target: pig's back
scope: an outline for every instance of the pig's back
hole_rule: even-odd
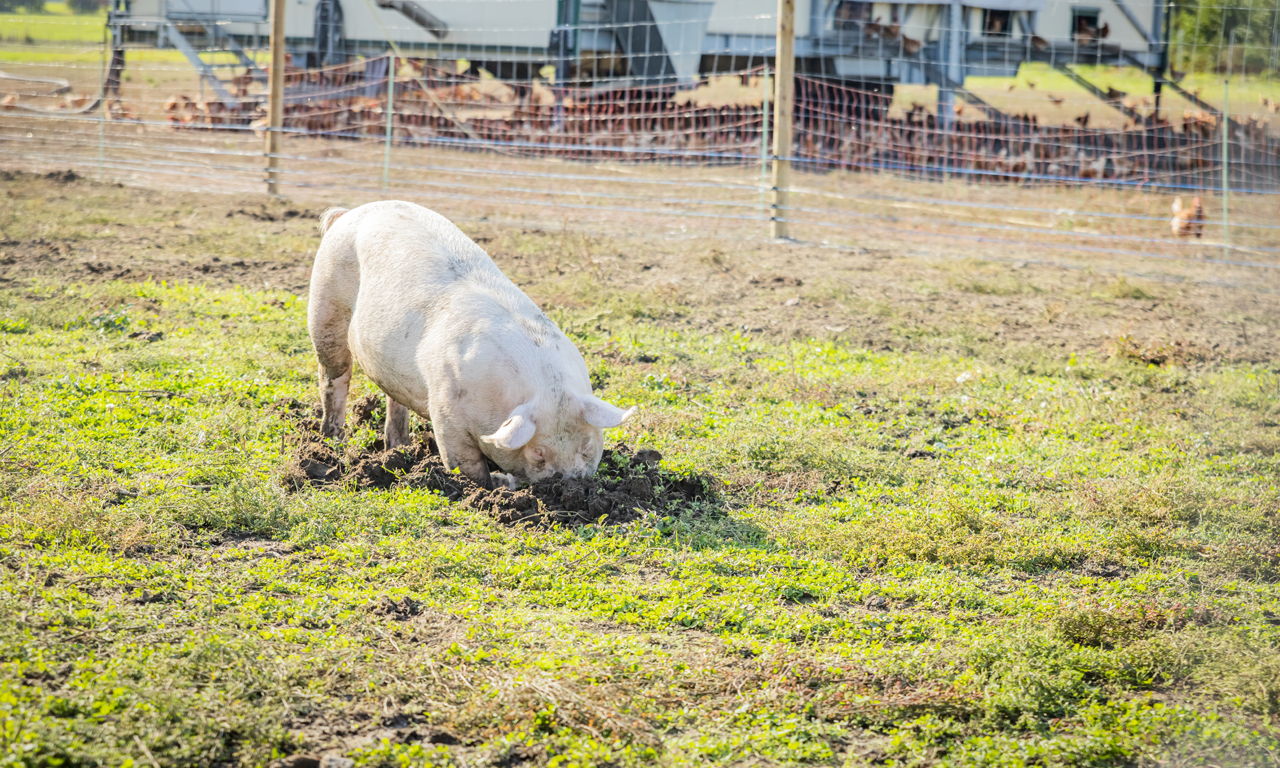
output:
[[[366,205],[352,212],[363,214],[356,223],[355,242],[363,288],[367,280],[377,283],[385,281],[399,288],[400,295],[412,295],[410,288],[434,289],[428,292],[433,295],[463,280],[499,280],[509,282],[484,251],[447,219],[423,207],[398,200]]]
[[[445,363],[436,353],[457,349],[462,359],[524,369],[545,345],[563,355],[562,334],[526,295],[506,277],[483,250],[443,216],[411,203],[389,201],[363,206],[345,215],[337,224],[355,225],[352,232],[359,264],[360,286],[350,340],[358,361],[382,387],[399,390],[422,372],[423,363]],[[501,350],[501,362],[484,353]],[[533,370],[521,370],[522,375],[538,377]],[[362,214],[353,222],[345,222],[353,214]]]
[[[374,303],[395,312],[415,311],[434,316],[460,301],[471,305],[495,301],[509,314],[541,314],[535,305],[507,278],[482,249],[443,216],[417,205],[396,200],[365,205],[351,213],[363,214],[355,223],[354,242],[359,263],[360,283],[359,303]]]

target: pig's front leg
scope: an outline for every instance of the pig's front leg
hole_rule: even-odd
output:
[[[484,455],[468,436],[451,434],[445,430],[438,430],[435,435],[446,468],[452,471],[456,468],[479,485],[489,490],[504,487],[514,489],[517,484],[513,476],[499,472],[491,473]],[[432,418],[433,425],[441,422],[437,419]]]

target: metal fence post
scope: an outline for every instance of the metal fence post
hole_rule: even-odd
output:
[[[788,238],[788,195],[790,180],[794,102],[794,20],[795,0],[778,0],[778,15],[775,64],[776,100],[774,114],[773,203],[771,214],[773,238]]]
[[[762,80],[761,138],[760,159],[760,203],[762,209],[768,217],[766,194],[768,181],[769,157],[769,130],[770,88],[769,68],[767,64],[763,67]]]
[[[385,136],[384,161],[382,184],[382,189],[385,194],[388,190],[389,184],[389,170],[393,129],[394,95],[394,87],[396,58],[394,54],[389,55]]]
[[[271,67],[269,75],[269,104],[268,129],[266,141],[268,195],[278,195],[279,185],[279,156],[283,123],[283,102],[285,58],[285,0],[271,0]]]
[[[100,57],[100,63],[102,75],[101,100],[99,108],[98,155],[98,181],[104,181],[105,128],[107,113],[107,76],[106,53],[109,33],[109,28],[104,24],[103,47]]]
[[[1224,81],[1224,94],[1222,112],[1222,202],[1223,228],[1223,245],[1224,257],[1228,256],[1230,245],[1229,236],[1229,165],[1230,161],[1229,148],[1229,81]]]

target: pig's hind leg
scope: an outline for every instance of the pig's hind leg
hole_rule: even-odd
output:
[[[322,395],[323,418],[322,423],[322,434],[326,437],[342,437],[344,433],[345,419],[345,410],[352,370],[349,366],[343,374],[335,377],[329,374],[329,370],[322,364],[320,370],[320,388]]]
[[[345,410],[353,368],[353,357],[348,342],[348,333],[359,288],[359,269],[353,237],[343,237],[337,232],[327,234],[318,251],[313,271],[308,310],[308,329],[319,361],[319,386],[323,407],[322,434],[327,437],[340,437],[344,434]]]
[[[319,386],[322,402],[322,434],[326,437],[340,437],[344,434],[345,412],[353,369],[350,351],[344,347],[342,350],[330,349],[323,352],[317,349],[319,360]]]
[[[388,450],[410,443],[409,416],[409,409],[387,395],[386,405],[385,444]]]
[[[348,313],[340,333],[335,332],[332,326],[337,324],[329,312],[321,311],[312,313],[320,318],[322,324],[318,327],[312,327],[312,337],[319,363],[319,387],[322,403],[322,434],[326,437],[340,437],[344,435],[345,411],[353,369],[353,358],[347,343],[345,327],[350,317]]]

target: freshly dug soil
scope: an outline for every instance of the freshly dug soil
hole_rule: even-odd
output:
[[[645,449],[634,451],[622,443],[605,450],[596,476],[588,478],[549,478],[515,491],[506,489],[486,490],[464,475],[446,470],[431,432],[421,433],[417,443],[386,451],[381,438],[362,451],[341,455],[319,434],[320,407],[291,400],[278,404],[283,416],[297,424],[299,430],[297,446],[285,468],[283,482],[290,489],[354,482],[360,489],[385,489],[397,486],[433,489],[453,500],[490,513],[504,524],[573,525],[593,523],[616,524],[638,519],[646,510],[667,514],[711,514],[716,508],[716,483],[712,478],[699,475],[679,475],[659,468],[660,453]],[[381,397],[367,396],[351,404],[355,425],[380,424],[383,413]]]

